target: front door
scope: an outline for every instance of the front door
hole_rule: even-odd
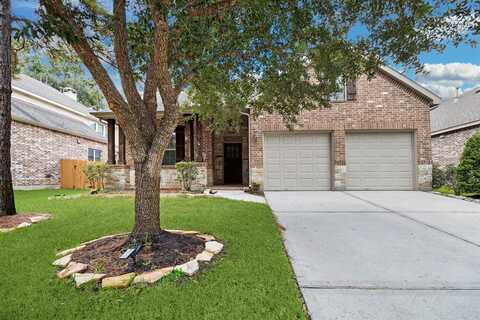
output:
[[[242,143],[224,143],[224,184],[242,184]]]

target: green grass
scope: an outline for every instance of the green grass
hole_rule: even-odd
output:
[[[445,185],[435,189],[433,190],[436,191],[440,193],[448,195],[452,195],[455,194],[455,193],[452,187]]]
[[[123,290],[111,290],[75,289],[71,280],[61,281],[55,277],[56,268],[51,265],[57,251],[75,246],[81,242],[105,235],[128,231],[133,225],[133,202],[131,198],[116,198],[84,197],[72,200],[47,200],[47,197],[59,192],[54,190],[16,192],[17,209],[22,212],[49,212],[53,214],[53,219],[22,229],[0,235],[0,319],[201,319],[306,319],[300,295],[288,259],[284,253],[280,233],[270,210],[266,205],[221,199],[203,198],[168,198],[161,201],[161,223],[164,228],[199,230],[214,235],[225,243],[224,253],[213,264],[191,279],[168,279],[150,287],[133,287]],[[73,195],[79,191],[62,191]]]

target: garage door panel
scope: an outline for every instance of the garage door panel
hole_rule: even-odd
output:
[[[310,133],[277,133],[275,134],[266,134],[264,142],[265,162],[265,190],[330,190],[330,139],[328,134]]]
[[[396,133],[392,132],[376,133],[349,133],[346,137],[346,153],[347,171],[346,186],[347,190],[409,190],[413,189],[413,163],[414,159],[413,154],[412,137],[411,133],[401,132]]]

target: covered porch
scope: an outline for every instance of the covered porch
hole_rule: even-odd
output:
[[[180,189],[180,185],[176,178],[175,163],[182,161],[188,161],[195,162],[200,170],[193,187],[198,190],[210,187],[226,185],[240,187],[247,186],[249,182],[249,166],[248,119],[245,115],[240,130],[226,131],[219,134],[215,134],[197,118],[189,114],[185,114],[178,118],[178,124],[164,155],[161,174],[161,189],[169,191],[175,191]],[[106,122],[108,129],[107,163],[109,164],[108,175],[106,181],[106,189],[118,191],[135,189],[135,172],[128,142],[122,129],[117,125],[114,114],[109,112],[95,112],[94,115]]]

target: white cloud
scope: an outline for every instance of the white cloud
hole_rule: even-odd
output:
[[[446,64],[425,64],[423,73],[416,76],[417,81],[426,87],[440,95],[441,97],[446,98],[453,97],[458,93],[460,94],[469,89],[466,88],[472,88],[480,86],[480,65],[477,65],[469,63],[448,63]]]

